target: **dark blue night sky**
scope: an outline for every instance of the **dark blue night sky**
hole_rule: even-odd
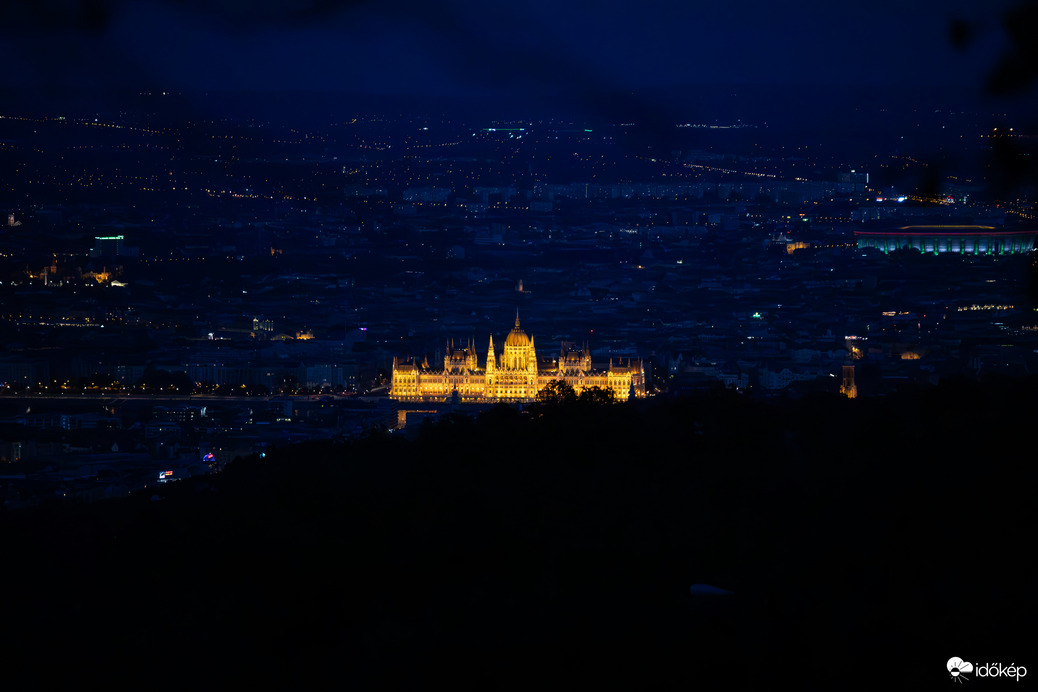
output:
[[[550,0],[498,3],[452,0],[445,2],[386,1],[304,2],[96,2],[17,3],[0,12],[0,58],[6,67],[0,80],[8,87],[104,87],[271,90],[300,89],[384,93],[472,94],[579,89],[607,90],[718,83],[824,85],[980,84],[1008,43],[1001,22],[1014,3],[1004,0],[982,4],[974,1],[834,3],[825,1],[641,2]]]

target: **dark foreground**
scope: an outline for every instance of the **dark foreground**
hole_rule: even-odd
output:
[[[8,677],[123,687],[276,685],[285,687],[428,688],[529,689],[539,687],[676,689],[763,688],[785,679],[798,688],[864,689],[950,685],[945,663],[951,656],[1038,668],[1028,632],[1038,614],[1029,563],[1035,521],[1032,380],[977,384],[959,382],[867,401],[821,396],[778,405],[722,394],[640,405],[553,407],[526,416],[502,407],[473,420],[457,417],[424,429],[416,441],[381,435],[349,444],[315,443],[235,462],[220,476],[190,479],[152,493],[94,506],[41,508],[0,517],[3,538],[2,657]],[[698,582],[721,587],[734,595],[693,598],[688,587]]]

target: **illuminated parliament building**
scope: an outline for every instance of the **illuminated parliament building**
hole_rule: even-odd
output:
[[[624,401],[633,396],[645,396],[643,363],[637,360],[614,364],[611,360],[607,369],[593,369],[589,350],[561,350],[557,359],[539,363],[533,340],[521,328],[517,314],[514,328],[505,339],[502,354],[496,353],[491,335],[484,367],[480,367],[474,343],[470,340],[464,348],[448,344],[442,370],[430,367],[428,363],[400,362],[394,358],[390,397],[399,401],[443,402],[454,400],[465,402],[529,402],[537,400],[537,393],[551,381],[560,380],[572,386],[578,396],[584,389],[595,387],[612,391],[617,401]]]

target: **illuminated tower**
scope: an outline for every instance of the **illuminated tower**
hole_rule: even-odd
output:
[[[856,398],[857,390],[855,383],[855,367],[853,363],[844,363],[842,371],[842,382],[840,392],[849,398]]]
[[[491,392],[495,383],[495,374],[497,362],[493,344],[492,334],[489,339],[488,353],[486,362],[485,389],[486,392]]]
[[[517,312],[515,327],[506,337],[502,362],[502,368],[511,371],[526,371],[532,368],[536,373],[536,357],[533,342],[520,327],[520,321]]]

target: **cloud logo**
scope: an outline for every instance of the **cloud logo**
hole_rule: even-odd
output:
[[[967,662],[958,657],[951,657],[947,663],[947,668],[951,676],[952,680],[959,682],[969,679],[964,674],[973,672],[974,668],[972,663]]]

